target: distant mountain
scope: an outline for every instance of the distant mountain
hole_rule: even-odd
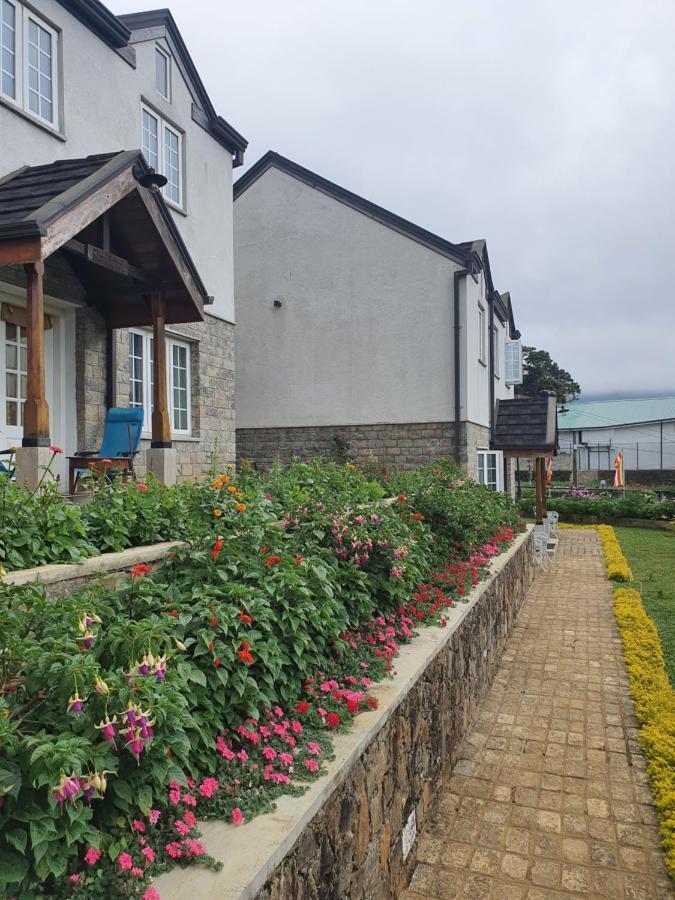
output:
[[[617,400],[628,399],[648,399],[664,397],[671,397],[675,396],[675,385],[669,389],[659,389],[635,391],[627,390],[621,390],[617,391],[600,393],[592,392],[588,393],[584,392],[580,395],[579,400],[587,402],[592,401]]]

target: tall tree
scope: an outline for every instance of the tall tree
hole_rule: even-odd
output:
[[[516,394],[535,396],[542,390],[554,391],[559,403],[577,399],[581,391],[579,384],[575,382],[570,374],[553,361],[549,353],[532,347],[523,346],[523,383],[515,387]]]

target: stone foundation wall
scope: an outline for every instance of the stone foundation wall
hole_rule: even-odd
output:
[[[409,468],[422,465],[440,457],[456,457],[454,422],[419,423],[236,429],[237,460],[245,459],[255,463],[260,469],[269,469],[277,458],[284,463],[291,461],[295,455],[314,457],[319,456],[338,461],[354,460],[361,462],[371,461],[382,466]],[[476,448],[488,446],[489,429],[468,422],[462,422],[459,459],[463,472],[474,476],[476,471]]]
[[[234,324],[206,314],[204,322],[169,326],[168,334],[185,339],[190,345],[192,390],[191,399],[191,436],[183,438],[176,438],[173,443],[177,451],[178,478],[187,478],[204,473],[209,466],[211,454],[216,452],[220,467],[235,461],[234,400]],[[83,308],[77,312],[76,356],[76,404],[78,449],[94,449],[101,445],[105,413],[106,381],[106,351],[105,326],[100,316],[90,308]],[[114,335],[115,370],[114,401],[115,406],[127,406],[129,396],[128,343],[128,329],[117,329]],[[142,451],[137,460],[137,471],[142,474],[145,470],[145,458]],[[143,439],[141,451],[149,449],[151,441]]]
[[[490,583],[447,642],[441,646],[418,678],[414,679],[392,714],[303,832],[299,839],[256,896],[262,900],[357,898],[388,900],[406,885],[415,865],[415,848],[403,859],[402,834],[413,815],[418,833],[431,813],[437,789],[459,755],[462,739],[473,720],[482,697],[490,683],[532,578],[532,560],[529,540],[524,542]]]

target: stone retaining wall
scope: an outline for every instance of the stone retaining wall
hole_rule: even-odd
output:
[[[476,448],[488,446],[489,429],[470,422],[462,422],[459,455],[456,453],[454,423],[448,422],[352,425],[236,429],[237,458],[249,460],[262,469],[269,469],[278,457],[285,464],[297,456],[319,456],[338,461],[353,460],[363,462],[371,460],[379,465],[401,468],[410,468],[423,465],[441,457],[456,457],[466,474],[476,476]]]
[[[411,644],[403,647],[396,661],[396,677],[372,688],[380,704],[377,710],[358,715],[350,732],[335,736],[335,760],[327,765],[327,774],[312,785],[302,797],[280,797],[276,810],[238,828],[218,821],[205,822],[202,829],[208,850],[225,864],[219,873],[197,868],[176,870],[158,879],[156,886],[164,900],[179,900],[191,896],[206,900],[230,900],[256,897],[260,900],[335,900],[339,898],[389,900],[405,885],[415,865],[414,831],[419,832],[430,814],[436,792],[460,752],[461,741],[476,714],[481,699],[492,678],[533,576],[530,530],[492,565],[493,576],[473,590],[468,602],[449,610],[447,627],[424,628]],[[412,847],[404,859],[403,833]]]

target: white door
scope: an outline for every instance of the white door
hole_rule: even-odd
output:
[[[27,367],[27,342],[26,327],[0,320],[0,382],[3,392],[3,402],[0,411],[0,450],[13,446],[20,446],[23,435],[23,408],[26,395]],[[51,413],[55,409],[54,400],[54,387],[57,382],[54,367],[54,328],[45,329],[45,360],[46,394]]]

